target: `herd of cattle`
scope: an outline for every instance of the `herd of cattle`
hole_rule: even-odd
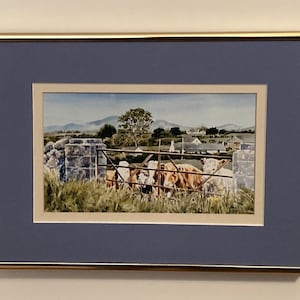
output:
[[[162,192],[166,194],[169,199],[175,190],[198,191],[206,195],[213,194],[233,193],[233,171],[224,167],[229,160],[210,158],[201,158],[202,167],[201,170],[190,164],[184,163],[176,163],[172,160],[162,163],[155,160],[150,160],[144,164],[138,166],[131,164],[124,160],[120,161],[118,165],[114,165],[112,170],[107,168],[106,173],[105,180],[107,187],[116,189],[125,188],[129,188],[135,191],[156,196]],[[45,146],[44,163],[45,171],[54,170],[61,181],[66,181],[65,174],[65,144],[69,141],[64,139],[54,143],[49,143]]]
[[[164,163],[160,163],[151,159],[144,168],[132,166],[126,161],[120,161],[118,165],[114,169],[106,170],[106,186],[117,189],[126,187],[133,190],[137,190],[143,193],[157,195],[162,191],[170,198],[175,190],[199,191],[206,195],[211,194],[218,194],[231,193],[233,186],[233,171],[224,167],[227,161],[213,158],[201,158],[203,168],[201,170],[190,164],[183,163],[179,164],[172,161]]]

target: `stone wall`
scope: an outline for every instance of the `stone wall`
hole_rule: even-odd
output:
[[[76,139],[74,138],[69,140],[69,143],[65,145],[65,180],[69,180],[73,179],[78,180],[88,180],[105,176],[106,171],[106,167],[100,165],[106,165],[107,161],[102,151],[98,151],[98,157],[97,154],[97,149],[105,149],[106,145],[102,143],[101,139],[93,139],[89,138],[85,139]],[[96,170],[96,165],[98,166]]]
[[[234,191],[236,191],[240,189],[245,188],[252,190],[254,190],[255,184],[255,151],[253,150],[240,150],[233,153],[232,167],[233,173],[233,185]]]

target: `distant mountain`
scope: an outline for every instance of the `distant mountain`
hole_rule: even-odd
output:
[[[182,130],[186,130],[190,127],[188,127],[173,123],[163,120],[154,120],[154,122],[150,125],[151,130],[158,128],[160,128],[169,129],[174,127],[178,127]]]
[[[81,130],[79,129],[83,126],[82,125],[74,123],[69,123],[63,126],[63,131],[70,131]]]
[[[244,126],[243,128],[243,126],[231,123],[227,123],[229,124],[224,124],[216,127],[220,130],[223,130],[221,129],[228,131],[239,131],[254,130],[254,126],[245,128]]]
[[[96,131],[100,129],[103,125],[108,124],[112,125],[116,128],[118,128],[118,116],[114,115],[101,119],[85,123],[84,124],[70,123],[63,125],[58,125],[46,126],[44,129],[45,132],[64,131],[79,131],[83,132],[88,131]],[[152,130],[160,127],[165,129],[169,129],[173,127],[178,127],[182,130],[186,130],[190,127],[183,126],[163,120],[154,120],[150,127],[151,129]]]
[[[64,131],[76,131],[79,130],[80,132],[83,126],[84,125],[73,123],[67,123],[69,124],[61,125],[53,125],[44,127],[44,131],[47,132]]]
[[[244,131],[251,131],[249,130],[254,131],[255,131],[255,126],[250,126],[252,127],[243,128]]]
[[[83,124],[73,123],[69,123],[62,125],[57,125],[45,126],[44,129],[45,132],[66,131],[78,131],[82,132],[93,131],[97,131],[106,124],[110,124],[116,128],[118,128],[118,116],[112,115],[101,119],[89,122]],[[153,122],[150,127],[152,131],[153,130],[160,127],[160,128],[169,129],[173,127],[179,127],[183,131],[190,129],[191,127],[184,126],[179,124],[172,123],[165,120],[158,119]],[[227,131],[238,131],[255,130],[254,126],[245,128],[245,127],[233,123],[224,124],[216,127],[220,130],[223,129]]]
[[[88,131],[96,131],[100,128],[105,124],[109,124],[115,126],[117,129],[118,123],[118,116],[110,116],[105,118],[98,120],[93,121],[82,124],[74,123],[70,123],[63,125],[57,125],[45,126],[44,129],[45,132],[64,131],[79,131],[83,132]]]
[[[88,131],[96,131],[100,128],[106,124],[108,124],[114,126],[116,129],[118,126],[118,116],[114,115],[98,120],[86,123],[83,127],[83,130]]]

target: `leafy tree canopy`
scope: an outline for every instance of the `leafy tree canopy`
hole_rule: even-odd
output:
[[[119,117],[119,128],[124,129],[127,139],[129,143],[131,142],[137,147],[142,140],[150,133],[150,126],[153,122],[151,113],[147,111],[142,108],[136,108],[129,110]]]
[[[152,135],[152,137],[157,139],[158,138],[162,138],[166,136],[167,136],[167,131],[166,133],[165,129],[159,127],[159,128],[154,129]]]
[[[211,127],[211,128],[206,129],[206,134],[209,135],[214,135],[218,134],[219,130],[215,127]]]
[[[170,133],[174,136],[177,136],[182,134],[182,133],[179,127],[173,127],[170,129]]]
[[[117,131],[115,127],[114,126],[109,124],[106,124],[102,126],[99,130],[97,134],[98,136],[99,137],[103,139],[108,137],[112,137]]]

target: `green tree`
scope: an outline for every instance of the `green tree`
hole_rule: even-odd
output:
[[[159,128],[154,129],[152,134],[152,138],[158,139],[156,138],[162,138],[166,136],[167,134],[165,130],[165,129],[159,127]]]
[[[182,134],[182,133],[179,127],[173,127],[170,129],[170,133],[174,136],[177,136]]]
[[[221,129],[219,132],[219,134],[224,135],[228,132],[224,129]]]
[[[109,124],[106,124],[102,126],[99,130],[97,134],[97,136],[103,139],[112,137],[117,131],[115,127],[114,126]]]
[[[126,131],[122,129],[119,129],[116,135],[115,134],[113,138],[114,146],[118,147],[121,147],[125,145],[128,145],[126,134]]]
[[[149,136],[150,130],[150,126],[153,122],[151,113],[141,108],[137,108],[135,109],[131,109],[119,117],[119,128],[124,130],[127,137],[128,141],[132,142],[137,148],[140,142]]]
[[[211,127],[211,128],[206,129],[206,135],[214,135],[218,134],[219,130],[215,127]]]

